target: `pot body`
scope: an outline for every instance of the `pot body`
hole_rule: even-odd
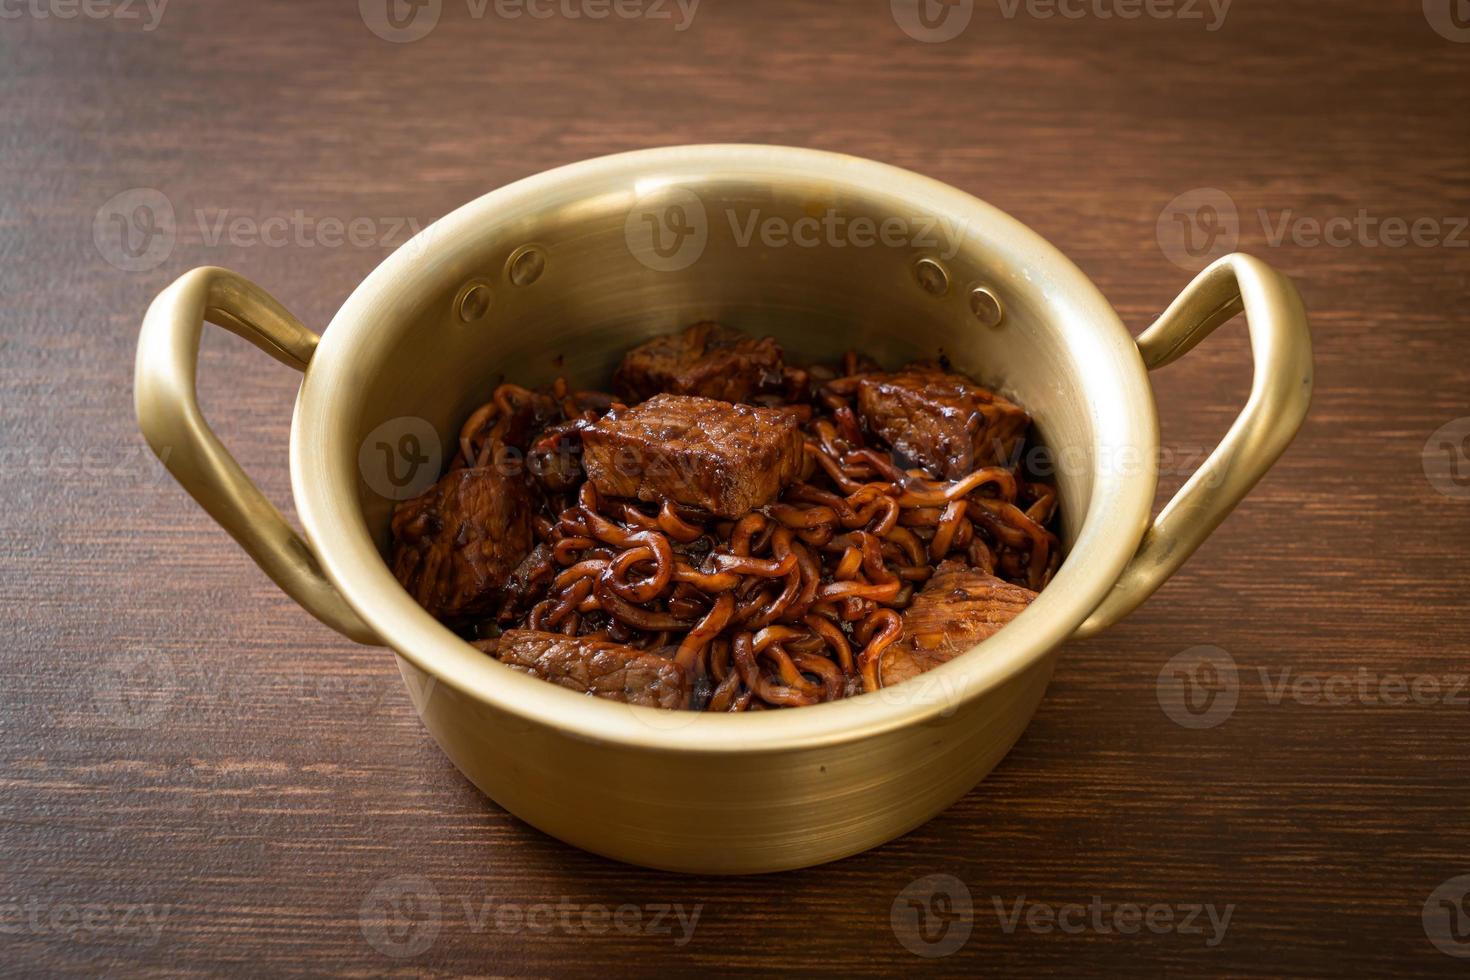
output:
[[[630,863],[672,871],[713,874],[755,873],[807,867],[864,851],[920,826],[971,790],[1014,746],[1041,700],[1052,671],[1051,656],[974,698],[947,700],[947,709],[915,724],[884,733],[847,740],[823,748],[713,756],[681,750],[682,712],[652,721],[666,745],[633,747],[579,737],[562,726],[532,723],[437,681],[404,657],[398,663],[421,719],[456,767],[497,804],[546,833],[588,851]]]
[[[1248,481],[1225,462],[1225,501],[1195,489],[1181,524],[1167,509],[1149,532],[1164,558],[1141,563],[1155,487],[1158,425],[1141,350],[1090,281],[1048,243],[1005,214],[944,184],[882,164],[817,151],[757,146],[704,146],[643,151],[575,164],[500,189],[440,220],[388,259],[353,294],[318,343],[270,299],[218,269],[179,282],[150,310],[139,352],[138,417],[156,450],[196,441],[190,452],[168,454],[169,467],[280,584],[323,620],[355,638],[392,646],[421,718],[449,757],[485,793],[530,824],[578,846],[628,862],[689,872],[747,873],[815,865],[880,844],[924,822],[973,787],[1009,750],[1033,715],[1052,671],[1056,648],[1133,579],[1122,614],[1161,582],[1280,452],[1300,416],[1244,433]],[[620,356],[635,343],[706,318],[777,338],[794,364],[831,359],[854,347],[892,368],[912,359],[943,359],[1028,408],[1051,455],[1067,555],[1049,588],[1012,624],[965,656],[895,688],[827,705],[735,716],[660,711],[587,698],[508,669],[463,642],[417,607],[384,564],[394,503],[427,486],[457,447],[458,427],[503,379],[534,387],[563,375],[576,387],[604,387]],[[204,317],[228,326],[305,371],[290,440],[293,488],[307,539],[301,542],[248,484],[192,410],[170,416]],[[1165,364],[1230,313],[1213,285],[1180,311],[1160,345]],[[1249,415],[1291,415],[1254,392]]]

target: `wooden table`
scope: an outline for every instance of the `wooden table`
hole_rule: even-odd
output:
[[[1464,975],[1470,952],[1470,820],[1470,608],[1470,479],[1469,236],[1470,46],[1445,2],[1236,3],[1214,31],[1213,16],[1121,18],[1129,0],[1063,4],[1074,20],[1035,0],[981,1],[957,38],[875,3],[706,1],[685,28],[677,6],[540,5],[554,16],[507,18],[450,0],[432,33],[406,44],[375,37],[351,0],[180,0],[155,23],[144,4],[0,3],[1,589],[0,955],[5,973],[504,974],[773,971],[1297,975]],[[1007,760],[965,800],[901,841],[829,866],[755,879],[696,879],[620,866],[552,841],[486,802],[439,753],[417,721],[389,655],[340,640],[285,599],[144,451],[132,421],[130,376],[137,324],[152,295],[190,266],[223,264],[266,285],[309,325],[323,326],[358,281],[417,226],[488,190],[551,166],[632,147],[700,141],[764,141],[842,150],[926,172],[1010,211],[1068,252],[1140,330],[1188,281],[1179,235],[1227,229],[1202,188],[1222,190],[1239,218],[1238,244],[1296,277],[1312,315],[1318,371],[1314,413],[1275,471],[1151,603],[1100,638],[1068,645],[1040,714]],[[289,503],[285,448],[296,375],[216,330],[206,336],[201,373],[206,414],[274,500]],[[1155,379],[1167,445],[1161,500],[1222,434],[1248,391],[1249,349],[1238,323]],[[1192,701],[1211,728],[1175,723],[1178,656],[1219,647],[1236,667],[1234,711]],[[936,873],[963,882],[973,911],[934,919],[930,945],[902,919],[910,883]],[[161,196],[177,219],[173,244],[146,233]],[[374,926],[395,894],[410,922],[400,933]]]

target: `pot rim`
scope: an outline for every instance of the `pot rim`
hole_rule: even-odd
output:
[[[576,738],[661,752],[732,753],[784,752],[851,741],[945,716],[1047,658],[1101,602],[1135,552],[1149,520],[1157,479],[1158,419],[1146,371],[1131,334],[1091,280],[1047,240],[1007,214],[949,185],[888,164],[820,150],[752,144],[709,144],[645,149],[581,161],[523,179],[470,201],[431,225],[385,260],[357,287],[330,323],[306,371],[293,414],[290,457],[293,492],[302,524],[326,576],[386,644],[433,679],[483,704]],[[398,583],[376,547],[358,506],[356,426],[348,424],[360,354],[386,342],[413,291],[492,230],[559,202],[615,194],[635,200],[634,183],[787,178],[819,181],[868,193],[896,194],[936,215],[959,216],[1005,250],[1029,280],[1046,288],[1054,322],[1090,369],[1085,379],[1093,432],[1092,495],[1072,548],[1051,583],[1022,615],[975,650],[886,691],[795,710],[733,716],[638,707],[581,695],[509,668],[469,645],[423,610]],[[1126,473],[1106,463],[1121,452],[1137,454],[1138,465]]]

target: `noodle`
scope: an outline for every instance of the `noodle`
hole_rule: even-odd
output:
[[[821,703],[879,689],[881,655],[903,636],[902,611],[941,561],[956,559],[1037,591],[1049,581],[1058,561],[1056,538],[1046,526],[1056,513],[1055,490],[1023,479],[1016,468],[989,465],[950,482],[905,466],[867,437],[852,405],[858,374],[871,366],[851,351],[843,360],[844,374],[808,391],[817,373],[791,372],[788,398],[762,397],[762,404],[804,408],[805,465],[779,501],[731,521],[666,501],[657,506],[601,497],[591,482],[554,461],[614,400],[596,392],[572,392],[560,378],[547,395],[506,383],[463,426],[455,467],[483,464],[503,439],[530,427],[531,460],[543,459],[541,511],[534,522],[536,547],[526,573],[511,577],[499,614],[480,631],[525,627],[624,643],[671,658],[694,680],[694,708],[730,712]]]

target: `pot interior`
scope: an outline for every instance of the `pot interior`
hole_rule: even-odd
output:
[[[401,319],[377,366],[364,366],[374,394],[362,404],[357,426],[359,441],[396,419],[425,419],[438,438],[423,456],[444,461],[454,454],[461,423],[504,379],[533,388],[563,375],[575,387],[609,389],[612,371],[626,350],[643,340],[707,319],[778,339],[793,365],[836,359],[848,348],[868,354],[890,369],[916,359],[942,360],[1020,403],[1035,416],[1035,441],[1061,452],[1055,460],[1036,454],[1045,474],[1053,472],[1061,498],[1063,542],[1074,541],[1093,491],[1095,420],[1088,406],[1085,353],[1072,342],[1076,329],[1049,302],[1045,277],[996,253],[995,232],[968,215],[945,214],[890,195],[817,181],[780,183],[714,177],[670,186],[651,182],[641,196],[607,195],[563,204],[500,227],[489,225],[478,243],[404,301]],[[364,455],[357,495],[379,547],[386,545],[393,500],[375,469],[392,465],[401,481],[413,465],[391,442]],[[436,244],[433,228],[405,248],[431,254]],[[426,477],[417,473],[407,486],[421,486]]]
[[[412,656],[432,641],[450,658],[449,633],[405,601],[384,564],[368,569],[367,548],[342,542],[363,532],[385,553],[396,492],[383,467],[403,477],[412,460],[394,454],[405,426],[417,427],[422,488],[456,450],[459,427],[503,379],[534,387],[563,374],[574,387],[606,388],[623,352],[643,340],[707,319],[777,339],[798,366],[860,350],[891,369],[913,359],[942,359],[1029,409],[1040,441],[1050,448],[1064,516],[1059,531],[1070,554],[1040,600],[987,645],[1002,660],[985,664],[986,679],[1015,672],[1069,634],[1110,588],[1143,532],[1153,494],[1156,421],[1145,373],[1129,334],[1089,280],[1049,244],[1000,211],[945,185],[898,169],[845,156],[785,148],[711,146],[645,151],[581,163],[527,179],[459,209],[404,246],[360,286],[326,332],[303,386],[293,438],[293,473],[302,517],[330,576],[392,646]],[[999,301],[1001,317],[972,294],[982,287]],[[1139,456],[1132,469],[1116,466],[1119,453]],[[493,697],[492,680],[476,677],[472,685]],[[455,654],[458,672],[479,671]]]

